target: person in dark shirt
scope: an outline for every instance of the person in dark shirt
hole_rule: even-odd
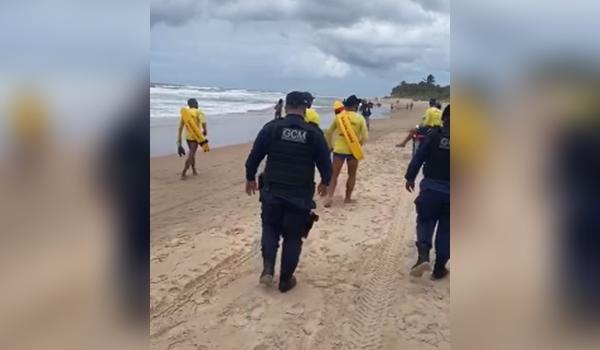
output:
[[[435,240],[436,258],[431,279],[436,280],[444,278],[449,272],[446,268],[446,264],[450,257],[450,106],[448,105],[442,114],[443,126],[430,129],[425,139],[416,152],[407,169],[405,177],[406,181],[405,187],[410,193],[414,190],[416,178],[422,166],[424,177],[420,184],[420,193],[415,201],[417,213],[417,241],[418,259],[416,264],[411,269],[411,276],[420,277],[426,271],[430,270],[429,254],[436,225],[437,229]]]
[[[373,107],[372,103],[367,101],[365,101],[361,104],[360,109],[361,115],[363,116],[365,120],[367,125],[367,129],[370,130],[370,117],[372,113],[371,110]]]
[[[332,172],[328,146],[321,130],[313,124],[304,122],[306,108],[309,104],[305,92],[292,91],[286,97],[286,118],[274,120],[266,124],[259,133],[246,162],[246,194],[251,195],[260,190],[262,229],[262,244],[263,270],[260,277],[261,284],[270,285],[273,279],[275,263],[280,237],[283,237],[279,291],[286,292],[296,286],[296,279],[293,275],[299,261],[303,237],[306,237],[311,226],[312,210],[316,207],[313,198],[315,189],[314,176],[316,164],[321,177],[321,183],[317,186],[318,193],[322,196],[326,195]],[[267,158],[265,172],[259,176],[259,183],[257,186],[256,177],[257,170],[265,155]]]
[[[274,106],[275,113],[274,118],[275,119],[281,119],[282,117],[283,103],[283,99],[279,99],[278,103]]]

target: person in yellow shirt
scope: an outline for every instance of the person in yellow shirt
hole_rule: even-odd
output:
[[[324,207],[331,207],[333,201],[333,197],[336,187],[338,178],[344,163],[347,163],[348,175],[348,179],[346,184],[345,203],[353,203],[352,194],[356,181],[356,176],[359,162],[353,155],[344,137],[337,124],[335,117],[333,121],[326,133],[326,138],[333,151],[333,175],[328,190],[328,197]],[[359,140],[359,144],[363,145],[368,140],[368,131],[365,119],[357,113],[358,108],[361,102],[354,94],[343,101],[344,111],[342,112],[348,114],[352,127]]]
[[[181,178],[185,180],[187,171],[191,166],[193,175],[197,175],[197,171],[195,165],[195,156],[199,143],[193,136],[190,131],[186,129],[185,136],[189,151],[188,157],[186,159],[183,171],[182,170]],[[188,106],[181,109],[190,109],[196,125],[202,129],[202,132],[205,137],[207,136],[207,126],[204,114],[198,107],[198,101],[192,98],[187,101]],[[185,154],[181,145],[182,137],[182,132],[185,126],[182,115],[180,118],[180,123],[178,131],[178,139],[177,143],[178,147],[178,152],[180,156]]]
[[[320,117],[316,110],[312,109],[312,104],[315,98],[308,92],[304,92],[304,93],[309,104],[306,110],[305,115],[305,121],[308,123],[312,123],[316,125],[316,126],[320,126]]]
[[[443,125],[442,119],[441,104],[434,99],[430,99],[429,104],[430,107],[427,109],[423,118],[421,125],[416,128],[410,130],[407,136],[401,143],[395,146],[404,148],[408,142],[418,133],[425,134],[429,128],[436,127],[442,127]]]

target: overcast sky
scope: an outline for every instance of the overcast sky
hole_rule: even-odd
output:
[[[385,95],[402,80],[417,81],[431,72],[441,84],[449,83],[449,47],[450,33],[449,0],[171,0],[151,0],[151,80],[155,82],[287,91],[292,89],[309,90],[317,94],[342,95],[353,93],[364,96]]]

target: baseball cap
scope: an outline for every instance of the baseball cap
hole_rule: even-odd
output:
[[[293,91],[286,95],[286,105],[296,107],[304,106],[308,106],[309,102],[307,96],[305,92]]]
[[[306,97],[307,101],[311,102],[314,101],[315,97],[309,92],[308,91],[304,92],[304,93]]]
[[[344,106],[348,107],[351,106],[356,106],[360,104],[363,101],[355,96],[357,95],[351,95],[343,101]]]

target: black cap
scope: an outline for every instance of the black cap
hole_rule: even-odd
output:
[[[343,101],[344,106],[348,107],[352,106],[356,106],[360,104],[363,101],[355,96],[357,95],[351,95]]]
[[[198,102],[195,98],[191,98],[189,99],[188,99],[187,103],[190,108],[198,108]]]
[[[305,92],[293,91],[286,95],[286,104],[287,106],[298,107],[304,106],[305,107],[309,105],[309,102]]]
[[[311,102],[314,101],[315,97],[309,92],[307,91],[303,93],[305,94],[305,96],[307,100],[307,101]]]

